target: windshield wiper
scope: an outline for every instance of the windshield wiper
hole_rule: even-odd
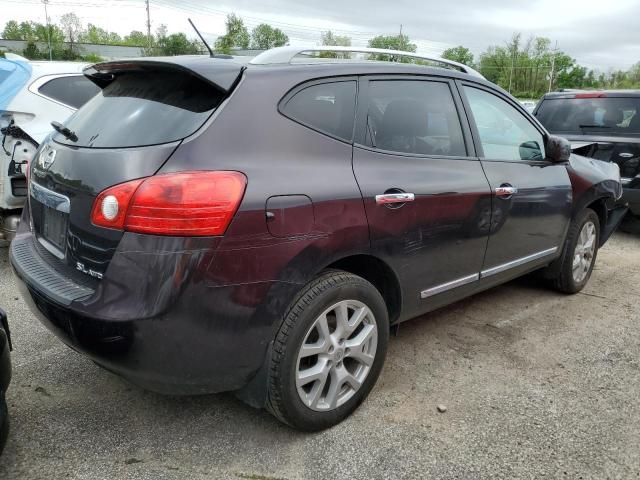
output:
[[[76,134],[60,123],[55,121],[51,122],[52,127],[59,133],[65,137],[65,138],[74,142],[77,142],[78,138]]]
[[[595,128],[608,129],[612,128],[610,126],[598,125],[579,125],[579,128]]]

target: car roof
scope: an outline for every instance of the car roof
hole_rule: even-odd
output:
[[[32,69],[31,79],[34,80],[40,77],[50,75],[73,74],[81,74],[83,70],[88,64],[83,62],[59,62],[55,61],[51,62],[43,61],[31,61],[28,62]]]
[[[98,70],[111,69],[119,65],[125,66],[135,63],[172,65],[190,70],[206,78],[227,89],[240,71],[244,70],[251,75],[260,73],[279,74],[285,76],[289,73],[300,74],[307,71],[309,78],[315,78],[335,76],[387,74],[421,75],[438,76],[470,81],[485,85],[508,95],[506,91],[494,84],[480,77],[462,72],[451,68],[395,62],[329,59],[281,64],[252,64],[248,62],[250,58],[213,58],[202,55],[187,55],[167,57],[146,57],[98,63],[91,67]],[[222,81],[220,77],[228,77],[227,81]]]
[[[610,98],[640,97],[640,90],[627,89],[629,90],[579,90],[565,91],[551,92],[544,95],[542,99],[564,99],[587,98],[603,98],[612,97]]]

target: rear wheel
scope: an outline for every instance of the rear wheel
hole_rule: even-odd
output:
[[[582,290],[587,283],[593,270],[598,250],[600,230],[599,218],[593,210],[587,208],[580,213],[571,224],[567,237],[561,259],[561,264],[559,272],[556,277],[552,279],[555,288],[566,293],[576,293]]]
[[[322,275],[305,287],[292,305],[276,338],[270,371],[268,408],[277,418],[295,428],[308,431],[316,431],[333,426],[353,412],[366,397],[373,387],[380,373],[385,357],[389,331],[387,310],[382,296],[372,284],[358,276],[340,271],[333,271]]]

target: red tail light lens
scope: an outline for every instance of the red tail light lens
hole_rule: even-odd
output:
[[[139,179],[112,187],[100,193],[94,202],[91,217],[92,223],[97,226],[120,230],[124,229],[127,210],[133,195],[144,179]],[[114,204],[115,199],[115,216],[108,213],[113,213]],[[110,210],[106,210],[110,206]]]
[[[575,95],[575,98],[578,99],[600,98],[604,98],[607,96],[606,93],[598,92],[588,92],[584,93],[579,93]]]
[[[219,171],[209,172],[199,171],[159,175],[114,186],[100,193],[94,203],[92,214],[92,222],[98,226],[148,234],[175,236],[216,236],[224,234],[238,208],[244,194],[247,179],[242,173],[230,171]]]

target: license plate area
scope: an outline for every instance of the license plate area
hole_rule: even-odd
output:
[[[42,226],[40,233],[43,239],[52,244],[63,256],[66,249],[66,240],[68,225],[68,215],[45,206],[43,206]]]
[[[69,219],[70,203],[68,198],[34,183],[31,183],[31,209],[34,232],[40,244],[55,256],[61,259],[65,258],[67,234],[69,223]]]

